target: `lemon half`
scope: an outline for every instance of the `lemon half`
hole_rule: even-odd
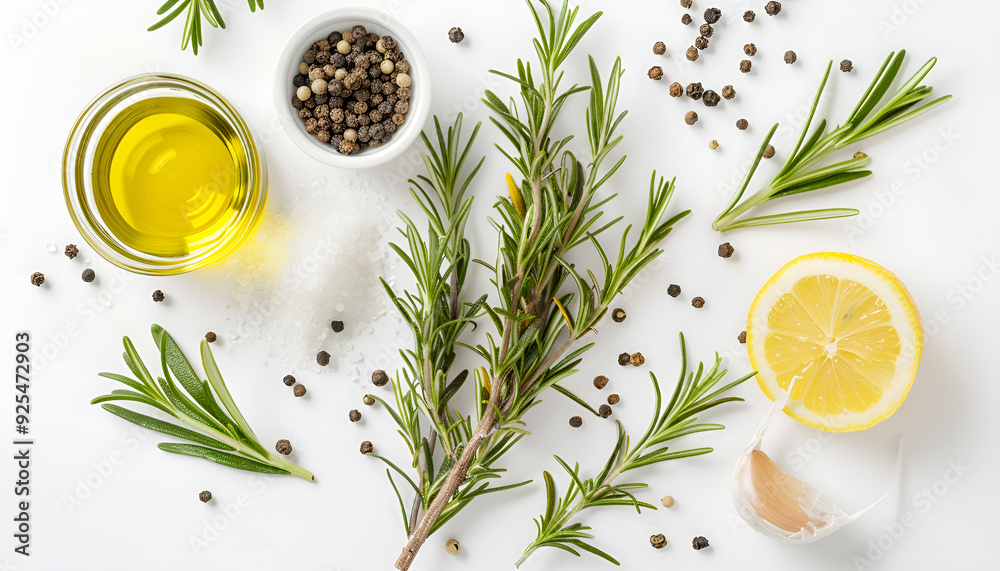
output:
[[[842,253],[822,252],[797,257],[784,266],[762,287],[751,305],[747,326],[747,342],[750,361],[756,371],[759,386],[771,400],[795,379],[785,412],[804,424],[830,432],[845,432],[866,429],[889,417],[903,402],[914,380],[922,351],[923,333],[920,316],[913,300],[900,280],[882,266],[860,257]]]

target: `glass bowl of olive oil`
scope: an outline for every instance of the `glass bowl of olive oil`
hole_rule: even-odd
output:
[[[265,160],[255,141],[252,130],[235,107],[213,89],[193,79],[178,75],[158,73],[130,77],[107,89],[85,109],[68,136],[63,163],[63,187],[71,217],[86,241],[103,257],[122,268],[142,274],[161,275],[184,273],[217,262],[241,246],[257,227],[266,203],[267,176]]]

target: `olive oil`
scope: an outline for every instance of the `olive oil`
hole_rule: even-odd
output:
[[[156,97],[139,101],[124,109],[111,119],[97,144],[91,174],[97,210],[108,230],[125,246],[146,254],[163,258],[180,257],[223,239],[235,228],[249,191],[247,153],[238,135],[219,113],[200,101],[183,97]]]

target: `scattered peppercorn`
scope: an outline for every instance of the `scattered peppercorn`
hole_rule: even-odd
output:
[[[289,441],[285,439],[281,439],[276,442],[275,448],[277,452],[283,455],[289,455],[292,451],[292,447]]]
[[[702,84],[700,82],[696,83],[689,83],[685,90],[685,94],[690,98],[694,100],[699,100],[703,96],[704,92]]]
[[[743,118],[742,118],[737,121],[736,125],[739,130],[745,130],[748,128],[749,124],[747,120]]]
[[[361,414],[358,410],[354,409],[349,412],[349,420],[352,422],[358,422],[361,418]]]
[[[740,71],[743,73],[748,73],[751,71],[752,63],[750,60],[742,60],[740,64]]]
[[[366,406],[370,406],[374,405],[376,401],[375,400],[371,395],[365,395],[363,398],[363,402]]]
[[[579,428],[583,423],[582,418],[579,416],[574,416],[569,419],[569,425],[574,428]]]
[[[686,59],[693,62],[697,60],[699,56],[699,52],[697,48],[691,45],[686,51],[685,56],[686,54]]]
[[[673,506],[675,502],[675,501],[673,497],[668,495],[669,496],[664,496],[661,500],[662,505],[665,507],[669,508]]]
[[[700,550],[709,547],[709,542],[705,537],[701,536],[696,536],[692,541],[692,547],[696,550]],[[772,2],[769,4],[777,4],[777,2]]]
[[[745,44],[743,50],[747,56],[753,56],[758,52],[756,47],[754,43]]]
[[[93,269],[88,268],[83,271],[81,276],[83,281],[88,283],[92,282],[96,279],[96,275]]]
[[[692,19],[690,15],[686,13],[682,16],[681,20],[682,24],[687,25],[691,23]]]
[[[165,296],[161,290],[157,290],[152,293],[152,298],[154,302],[162,302],[165,298]]]
[[[710,24],[706,23],[707,24],[702,24],[699,28],[700,35],[706,38],[710,38],[713,34],[714,30]]]
[[[729,100],[734,99],[736,92],[732,85],[727,85],[723,87],[721,94],[724,99]]]
[[[330,362],[331,356],[327,351],[321,351],[317,353],[316,359],[317,363],[321,366],[327,366]]]
[[[743,17],[744,21],[749,22],[753,22],[755,19],[755,12],[751,10],[748,10],[744,12]]]
[[[712,7],[706,10],[704,14],[705,21],[709,24],[713,24],[719,21],[722,13],[720,9]]]
[[[658,66],[654,66],[649,69],[648,73],[648,77],[654,80],[658,80],[662,79],[663,73],[662,67]]]
[[[844,59],[840,64],[840,70],[846,73],[852,71],[853,65],[852,61],[848,59]]]
[[[289,386],[291,386],[295,384],[296,380],[294,376],[290,374],[289,375],[285,375],[282,380],[284,385]]]
[[[713,150],[718,149],[719,145],[718,141],[713,139],[709,143],[709,148]]]
[[[657,549],[661,549],[667,545],[667,540],[663,534],[655,534],[650,537],[650,543],[653,548]]]
[[[630,363],[634,366],[638,367],[644,364],[645,360],[644,356],[638,351],[630,356]]]
[[[211,492],[206,490],[199,493],[199,500],[204,503],[206,503],[212,500],[212,494]]]
[[[610,405],[614,405],[620,402],[620,397],[618,394],[612,393],[614,394],[609,395],[607,399],[608,404]]]
[[[373,444],[368,440],[362,442],[360,446],[360,450],[361,454],[367,455],[373,451]]]
[[[765,7],[765,11],[769,16],[773,16],[778,14],[781,10],[781,3],[776,1],[769,1]]]
[[[728,258],[732,256],[735,250],[733,246],[728,242],[721,244],[718,248],[718,255],[723,258]]]
[[[455,539],[449,539],[445,544],[446,551],[452,555],[456,555],[460,553],[461,547],[459,541]]]
[[[700,308],[704,307],[705,303],[705,300],[701,297],[696,297],[692,299],[692,306],[696,308]]]
[[[384,370],[375,370],[372,375],[372,381],[373,385],[380,387],[386,385],[390,379]]]
[[[793,64],[797,60],[797,56],[795,52],[791,50],[787,50],[784,55],[784,62],[787,64]]]
[[[663,55],[667,49],[663,41],[658,41],[654,43],[653,50],[654,55]]]
[[[683,87],[677,82],[673,82],[669,88],[669,92],[670,96],[675,97],[680,97],[683,93]]]
[[[205,338],[208,343],[214,343],[217,339],[217,334],[214,332],[210,331],[205,334]]]
[[[763,152],[763,158],[768,159],[772,158],[775,154],[775,150],[773,145],[768,144]]]
[[[331,323],[331,327],[334,332],[338,333],[343,331],[344,329],[344,325],[343,321],[332,321]]]
[[[684,8],[686,9],[691,8],[692,4],[692,0],[680,0],[680,5]]]
[[[712,90],[708,90],[704,92],[703,101],[706,106],[711,107],[717,106],[721,99],[718,93],[717,93]]]
[[[623,352],[618,357],[618,364],[622,366],[626,366],[630,364],[631,360],[631,354],[627,352]]]
[[[610,406],[606,404],[602,404],[598,410],[599,415],[603,418],[607,418],[612,415],[612,410]]]
[[[667,289],[667,294],[674,298],[679,296],[681,292],[680,286],[676,284],[670,284]]]
[[[745,344],[746,340],[747,332],[744,330],[739,334],[737,338],[738,340],[741,344]]]
[[[694,125],[697,121],[698,117],[697,113],[693,111],[688,111],[685,115],[684,119],[686,124],[690,125]]]
[[[452,43],[459,43],[463,41],[465,37],[464,33],[460,27],[452,27],[449,31],[448,35],[449,39]]]
[[[65,245],[64,255],[70,259],[74,259],[78,255],[79,251],[76,245],[72,244]]]
[[[305,385],[298,384],[293,387],[293,393],[295,397],[301,397],[305,395],[307,391]]]
[[[594,378],[593,382],[594,386],[598,389],[603,389],[607,385],[609,381],[608,377],[603,375],[599,375]]]
[[[706,49],[708,46],[708,39],[704,36],[700,36],[696,38],[694,44],[697,49],[702,50]]]

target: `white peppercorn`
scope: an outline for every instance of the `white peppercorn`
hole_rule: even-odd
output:
[[[296,95],[300,101],[306,101],[310,97],[312,93],[310,87],[302,86],[297,89]]]

